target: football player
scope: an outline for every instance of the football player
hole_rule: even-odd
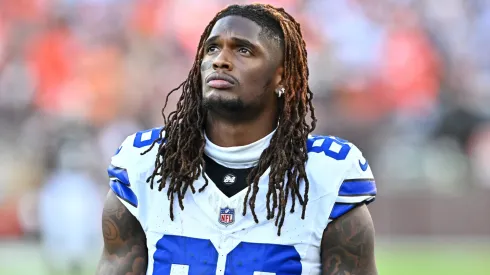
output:
[[[331,136],[310,136],[316,123],[308,81],[307,55],[299,24],[283,9],[261,4],[229,6],[216,15],[205,29],[201,37],[194,62],[187,79],[173,91],[182,90],[176,111],[164,118],[166,126],[137,133],[128,137],[117,151],[108,170],[111,190],[105,203],[103,218],[103,235],[105,243],[98,270],[99,275],[156,274],[209,274],[242,275],[265,274],[377,274],[374,253],[374,226],[366,204],[375,200],[376,188],[370,167],[357,147],[347,141]]]

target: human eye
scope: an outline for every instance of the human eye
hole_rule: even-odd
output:
[[[242,54],[247,56],[252,55],[252,54],[251,50],[245,47],[240,47],[238,50],[238,52]]]
[[[219,48],[215,45],[209,45],[208,47],[207,45],[206,52],[207,53],[212,53],[217,51],[218,49]]]

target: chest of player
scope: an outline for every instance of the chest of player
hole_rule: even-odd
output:
[[[212,181],[203,192],[194,194],[188,192],[183,200],[184,210],[179,209],[177,199],[174,203],[174,221],[169,218],[170,205],[165,191],[149,193],[151,204],[148,208],[146,230],[150,262],[148,274],[251,274],[291,274],[319,274],[320,266],[320,246],[322,234],[327,224],[328,213],[335,199],[335,195],[315,198],[309,202],[305,219],[301,219],[301,209],[297,202],[295,213],[288,213],[292,204],[288,204],[287,212],[280,236],[276,235],[278,230],[274,220],[266,220],[266,202],[267,182],[261,182],[255,205],[255,211],[260,223],[254,221],[247,203],[247,214],[243,215],[244,200],[247,189],[229,198],[222,193]],[[195,182],[196,187],[201,186],[202,180]]]

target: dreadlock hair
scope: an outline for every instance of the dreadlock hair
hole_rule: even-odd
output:
[[[258,224],[255,208],[259,179],[270,166],[269,183],[267,195],[267,219],[275,219],[275,224],[278,228],[277,234],[280,235],[286,212],[286,205],[290,196],[292,201],[290,212],[294,213],[296,198],[302,207],[302,219],[304,219],[308,197],[309,183],[305,169],[307,158],[307,149],[306,144],[308,136],[314,129],[316,124],[312,102],[313,95],[308,85],[309,71],[307,65],[307,54],[299,23],[283,9],[264,4],[253,4],[249,5],[231,5],[219,12],[208,25],[201,36],[194,63],[186,80],[168,94],[162,111],[165,127],[160,133],[160,137],[143,154],[151,151],[154,146],[158,146],[158,150],[153,173],[147,180],[152,188],[156,180],[160,192],[168,184],[167,195],[170,201],[170,219],[174,219],[174,197],[177,196],[180,209],[184,210],[183,199],[189,187],[194,194],[196,190],[193,183],[202,175],[206,183],[197,191],[201,192],[209,183],[204,175],[205,163],[203,156],[205,145],[204,128],[206,115],[202,106],[202,94],[200,66],[205,50],[203,46],[217,20],[227,16],[236,15],[252,20],[262,27],[262,33],[272,39],[279,40],[283,52],[284,72],[283,85],[286,92],[280,102],[278,127],[272,137],[269,147],[263,151],[257,165],[251,171],[247,180],[249,184],[243,204],[243,215],[246,215],[248,204],[254,219]],[[182,88],[182,93],[177,104],[177,108],[166,117],[164,112],[171,94]],[[305,183],[305,193],[300,195],[300,181]],[[311,113],[311,125],[307,121],[307,114]]]

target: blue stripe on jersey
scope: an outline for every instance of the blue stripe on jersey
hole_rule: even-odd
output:
[[[139,206],[138,205],[138,200],[136,195],[130,188],[130,183],[128,174],[126,169],[117,167],[110,165],[107,170],[110,180],[110,187],[115,194],[120,198],[135,207]]]
[[[354,208],[357,204],[351,204],[335,203],[333,208],[330,214],[330,219],[335,219],[343,215]]]
[[[109,178],[115,178],[120,182],[126,185],[126,186],[130,186],[129,178],[126,169],[121,168],[110,165],[107,170]]]
[[[341,185],[339,192],[340,197],[341,196],[353,196],[372,195],[376,195],[377,191],[375,183],[376,182],[372,179],[348,179],[350,180],[345,180]]]
[[[120,198],[135,207],[139,206],[138,205],[138,200],[136,194],[127,186],[118,181],[112,180],[110,182],[110,186],[113,192]]]

